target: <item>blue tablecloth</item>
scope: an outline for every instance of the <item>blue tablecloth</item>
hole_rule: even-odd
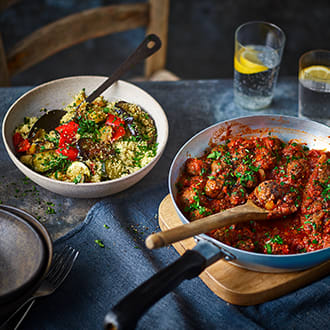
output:
[[[111,307],[132,290],[159,270],[179,258],[173,247],[150,251],[144,245],[144,240],[148,234],[159,230],[157,214],[159,204],[168,192],[167,181],[169,166],[175,154],[183,143],[197,132],[215,122],[235,117],[255,114],[238,108],[232,102],[231,80],[213,80],[211,81],[190,81],[147,83],[138,84],[156,98],[164,108],[169,120],[170,132],[168,144],[164,154],[158,164],[143,180],[133,187],[121,193],[100,200],[92,207],[83,223],[54,243],[57,250],[68,244],[81,251],[80,255],[69,276],[60,288],[52,295],[37,302],[22,325],[21,329],[102,329],[104,316]],[[245,307],[234,306],[225,302],[218,297],[198,278],[186,281],[156,304],[143,316],[138,324],[138,329],[323,329],[329,329],[330,301],[329,296],[330,280],[329,276],[294,292],[272,301],[260,305]],[[257,113],[279,113],[297,116],[297,85],[294,79],[285,79],[278,84],[273,106]],[[0,89],[0,95],[8,95],[9,99],[18,96],[24,89]],[[101,240],[106,247],[100,247],[94,240]]]

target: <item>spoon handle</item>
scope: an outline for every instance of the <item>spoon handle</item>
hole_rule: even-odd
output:
[[[110,77],[91,94],[87,97],[86,102],[89,103],[91,102],[100,95],[116,81],[123,75],[128,72],[131,67],[141,61],[150,56],[160,49],[161,45],[161,41],[157,35],[153,34],[148,35],[132,54],[126,59]]]
[[[201,219],[190,222],[165,231],[149,235],[146,239],[145,244],[150,249],[160,248],[179,241],[202,233],[206,233],[218,228],[225,226],[250,220],[266,220],[268,212],[267,213],[248,201],[247,203],[203,218]]]

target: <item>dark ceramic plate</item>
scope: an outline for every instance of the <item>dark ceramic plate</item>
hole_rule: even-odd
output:
[[[18,292],[24,290],[40,276],[45,262],[45,248],[42,239],[36,230],[25,220],[5,210],[0,210],[0,231],[1,235],[0,244],[0,301],[6,301],[12,296],[18,294]]]
[[[47,230],[37,219],[27,212],[25,210],[17,208],[13,206],[7,205],[2,204],[1,206],[0,204],[0,209],[2,209],[9,212],[14,214],[22,218],[28,222],[39,234],[42,238],[45,245],[47,255],[46,257],[47,259],[45,273],[47,273],[51,264],[53,252],[53,247],[52,240]]]
[[[32,294],[39,286],[49,269],[52,259],[53,250],[52,241],[45,227],[31,215],[25,211],[11,206],[4,205],[0,205],[0,311],[0,318],[6,316],[14,310]]]

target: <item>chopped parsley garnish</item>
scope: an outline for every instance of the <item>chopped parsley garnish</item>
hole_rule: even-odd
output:
[[[190,206],[185,208],[185,212],[193,211],[197,210],[201,215],[207,215],[210,213],[208,212],[207,212],[205,207],[200,204],[200,202],[199,191],[195,188],[193,188],[194,192],[195,192],[195,196],[193,197],[194,201],[194,202],[189,205]]]
[[[106,247],[105,246],[104,243],[100,240],[96,239],[98,240],[95,240],[96,245],[97,244],[102,248]]]
[[[283,244],[283,240],[282,239],[279,235],[275,235],[270,241],[274,243]]]
[[[64,172],[65,172],[71,163],[71,162],[68,158],[68,157],[61,154],[57,154],[55,155],[50,156],[52,157],[48,157],[43,161],[42,165],[48,170],[60,170]]]
[[[80,183],[82,179],[82,175],[80,174],[79,174],[74,178],[73,182],[76,184]]]
[[[324,182],[325,183],[320,183],[320,184],[323,189],[322,193],[321,194],[325,201],[326,201],[330,200],[330,186],[329,179]]]
[[[81,138],[85,138],[87,137],[92,139],[97,142],[98,141],[101,134],[99,130],[99,126],[95,121],[87,119],[81,118],[80,118],[78,122],[79,125],[78,132],[81,136]]]
[[[48,214],[56,214],[56,213],[55,209],[48,206],[46,212]]]
[[[272,254],[272,248],[271,244],[267,243],[264,245],[264,247],[266,250],[268,254]]]
[[[216,151],[212,151],[207,157],[208,159],[212,159],[217,160],[221,157],[221,152]]]

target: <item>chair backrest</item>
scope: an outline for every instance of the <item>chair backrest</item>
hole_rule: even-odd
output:
[[[147,0],[147,2],[142,3],[110,5],[82,11],[78,13],[70,15],[42,27],[20,41],[6,54],[0,34],[0,86],[9,86],[11,77],[20,72],[23,71],[62,50],[84,41],[114,33],[142,27],[146,27],[146,34],[153,33],[157,34],[162,41],[162,46],[160,50],[152,56],[146,59],[144,72],[146,77],[150,77],[154,72],[165,68],[166,60],[169,6],[169,0]]]

